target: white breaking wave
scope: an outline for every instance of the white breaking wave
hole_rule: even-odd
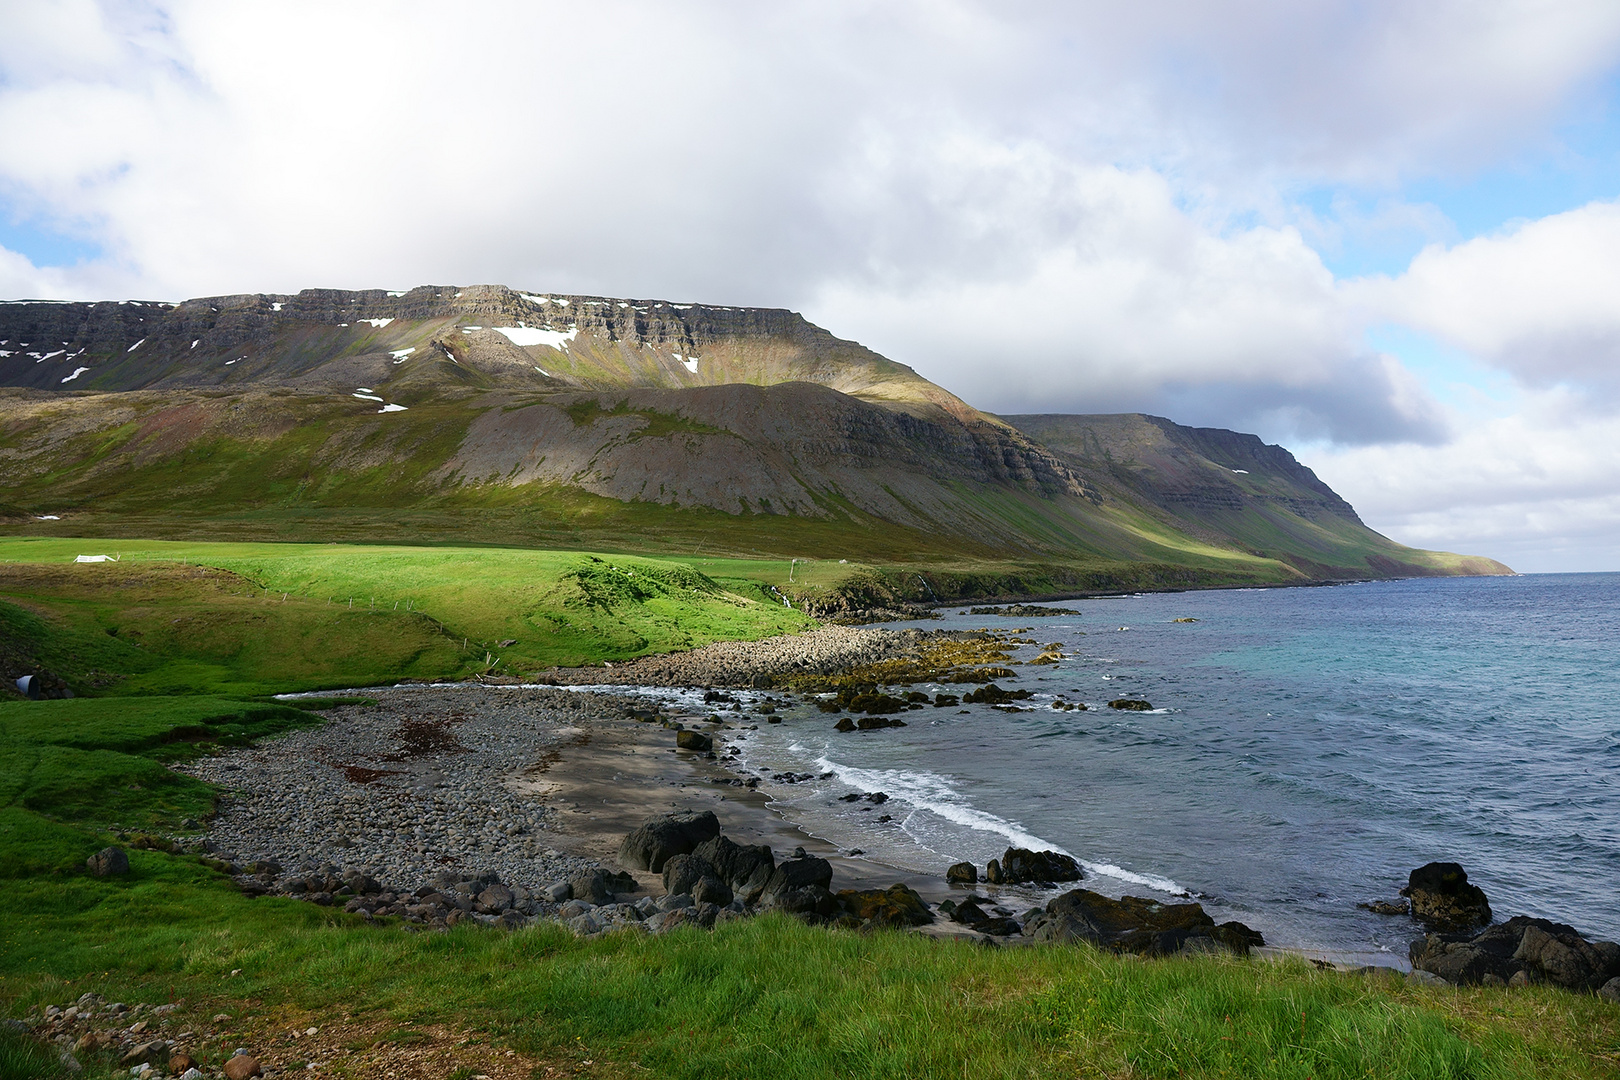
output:
[[[843,765],[825,756],[816,759],[819,770],[832,772],[839,781],[863,791],[880,790],[900,801],[962,827],[1003,837],[1009,845],[1037,851],[1050,850],[1074,857],[1089,875],[1109,877],[1131,884],[1174,895],[1190,895],[1187,890],[1169,878],[1157,875],[1136,873],[1109,863],[1097,863],[1078,858],[1071,852],[1028,831],[1020,824],[976,808],[966,802],[944,777],[931,773],[900,770],[875,770]]]
[[[1080,860],[1082,867],[1090,874],[1110,877],[1158,891],[1181,896],[1191,896],[1190,892],[1172,880],[1161,876],[1135,873],[1107,863],[1096,863]]]
[[[842,765],[824,756],[815,762],[820,770],[833,772],[840,781],[863,791],[883,790],[892,799],[899,799],[953,823],[971,829],[1003,836],[1012,846],[1040,850],[1054,850],[1065,854],[1069,853],[1031,833],[1018,824],[977,809],[966,803],[944,778],[932,773],[897,770],[872,770]]]

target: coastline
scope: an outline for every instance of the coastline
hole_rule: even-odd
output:
[[[542,782],[559,830],[545,842],[614,868],[617,842],[645,817],[678,809],[715,809],[727,834],[786,853],[800,846],[835,863],[835,888],[904,883],[934,903],[961,893],[942,881],[946,866],[965,859],[981,867],[1008,847],[1051,848],[1080,857],[1088,876],[1081,887],[1107,895],[1198,900],[1216,916],[1252,925],[1289,953],[1351,965],[1406,966],[1408,944],[1426,931],[1413,920],[1359,910],[1364,902],[1392,896],[1414,866],[1456,858],[1478,874],[1500,908],[1558,921],[1583,911],[1561,891],[1505,885],[1503,870],[1412,791],[1403,803],[1362,798],[1343,786],[1382,761],[1387,781],[1398,781],[1402,760],[1378,757],[1391,723],[1381,711],[1359,710],[1334,684],[1299,706],[1287,704],[1297,681],[1246,678],[1241,666],[1203,669],[1200,659],[1235,642],[1267,641],[1279,612],[1306,627],[1329,626],[1354,647],[1383,641],[1390,612],[1429,611],[1435,592],[1477,598],[1480,589],[1412,582],[1368,602],[1332,589],[1246,597],[1201,590],[1203,601],[1138,596],[1092,604],[1079,618],[966,618],[892,628],[825,627],[757,642],[732,642],[621,664],[470,683],[408,685],[363,693],[417,695],[448,709],[460,695],[549,693],[640,705],[645,724],[615,714],[557,753]],[[1004,644],[1031,700],[901,713],[910,730],[833,734],[830,694],[863,724],[889,719],[844,696],[875,680],[903,698],[911,689],[965,695],[963,664],[998,663],[984,655],[941,668],[945,654],[996,640]],[[1247,831],[1216,825],[1231,785],[1253,776]],[[714,758],[674,753],[676,724],[714,738]],[[1052,899],[1061,889],[1038,895],[1007,892],[1013,915]],[[1157,708],[1131,713],[1102,707],[1114,698],[1151,698]],[[1431,820],[1428,835],[1404,844],[1414,809]],[[1312,717],[1343,702],[1351,708],[1329,728]],[[1279,803],[1266,784],[1290,786]],[[1479,610],[1479,600],[1462,599],[1453,608]],[[1290,657],[1314,664],[1320,658],[1306,650]],[[1209,840],[1189,853],[1184,838]],[[879,809],[877,792],[896,800]]]
[[[427,886],[444,869],[469,877],[499,866],[503,882],[535,889],[595,865],[618,873],[617,850],[625,835],[651,817],[687,810],[715,812],[724,835],[741,844],[768,844],[781,860],[797,848],[832,865],[832,889],[883,889],[900,882],[933,907],[974,894],[1018,918],[1074,886],[954,885],[941,877],[849,853],[806,822],[790,820],[766,792],[746,786],[752,774],[728,766],[723,751],[746,738],[757,723],[738,722],[707,726],[719,754],[711,755],[676,749],[673,730],[631,715],[657,699],[675,723],[701,720],[663,688],[579,683],[570,688],[458,683],[354,691],[388,711],[383,723],[418,724],[433,717],[455,717],[470,743],[481,738],[482,725],[509,723],[514,711],[532,714],[535,721],[524,741],[502,750],[498,768],[477,767],[473,787],[484,785],[497,773],[504,797],[532,806],[541,826],[525,838],[527,873],[489,851],[488,838],[473,837],[463,852],[430,850],[425,860],[379,868],[360,851],[315,843],[309,863],[358,868],[406,891]],[[350,797],[362,789],[367,800],[425,777],[438,782],[469,757],[454,746],[424,757],[405,779],[369,776],[370,765],[332,764],[368,748],[379,766],[392,756],[374,745],[376,732],[357,735],[351,707],[326,711],[328,725],[278,740],[282,762],[304,761],[303,782],[347,785]],[[1345,969],[1373,966],[1407,970],[1404,958],[1394,955],[1263,946],[1254,950],[1259,957],[1301,957]],[[1029,937],[992,938],[941,916],[917,932],[1012,946],[1030,945]],[[259,749],[228,753],[195,774],[218,780],[227,771],[239,777],[246,757],[265,754]],[[237,829],[235,858],[286,860],[284,854],[245,842]],[[663,894],[661,875],[629,870],[639,890],[630,899]],[[334,833],[351,827],[335,816],[320,826]],[[254,811],[238,797],[230,806],[238,818]],[[319,733],[341,736],[335,745]],[[1079,887],[1097,886],[1089,876]]]

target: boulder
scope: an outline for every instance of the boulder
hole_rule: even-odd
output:
[[[999,862],[1000,882],[1008,884],[1035,882],[1065,882],[1082,880],[1083,874],[1077,861],[1068,855],[1049,850],[1038,852],[1019,848],[1009,847]]]
[[[947,882],[955,884],[976,884],[978,880],[977,870],[972,862],[960,862],[948,868],[945,875]]]
[[[598,868],[576,876],[569,883],[572,897],[576,900],[595,905],[612,903],[614,896],[615,877],[602,869]]]
[[[691,894],[696,904],[701,908],[707,907],[722,908],[730,904],[734,898],[733,890],[717,876],[711,874],[703,877],[692,887]]]
[[[667,895],[689,894],[696,903],[707,903],[723,906],[730,903],[733,898],[731,889],[722,878],[716,868],[706,859],[695,853],[674,855],[664,864],[663,879]]]
[[[712,811],[678,813],[650,819],[627,835],[620,848],[619,862],[626,867],[657,872],[661,871],[666,860],[673,855],[690,853],[700,844],[719,835],[719,822]]]
[[[925,925],[934,922],[934,916],[919,894],[902,883],[897,883],[886,890],[845,890],[837,894],[838,904],[844,914],[860,921],[863,928],[901,928]]]
[[[768,883],[775,868],[774,854],[768,845],[740,845],[723,836],[718,836],[699,845],[691,853],[705,860],[734,892],[750,902],[756,899]]]
[[[262,1069],[257,1059],[249,1055],[243,1054],[237,1054],[228,1060],[223,1067],[223,1072],[227,1080],[248,1080],[253,1077],[262,1076]]]
[[[713,747],[713,741],[710,736],[693,730],[682,730],[676,733],[677,748],[701,752],[711,751]]]
[[[1400,890],[1400,895],[1410,899],[1413,917],[1433,929],[1441,931],[1461,931],[1490,924],[1492,914],[1485,893],[1479,887],[1468,882],[1466,872],[1460,864],[1447,862],[1432,862],[1410,872],[1408,886]]]
[[[803,915],[813,914],[823,916],[831,915],[837,907],[837,901],[830,891],[832,868],[826,860],[814,857],[805,857],[788,860],[776,866],[760,897],[760,904],[765,907]]]
[[[1025,700],[1033,696],[1030,690],[1004,690],[995,683],[989,683],[978,690],[970,692],[961,699],[964,704],[1005,704],[1015,701]]]
[[[197,1067],[197,1062],[188,1054],[180,1052],[172,1055],[167,1064],[168,1072],[174,1076],[179,1076],[187,1071]]]
[[[488,887],[478,894],[475,901],[476,911],[487,914],[498,914],[513,907],[514,901],[514,893],[504,885],[496,884]]]
[[[1599,997],[1613,1004],[1620,1005],[1620,975],[1607,981],[1597,992]]]
[[[948,915],[953,922],[971,927],[986,921],[992,917],[980,906],[980,897],[970,897],[953,906]]]
[[[86,861],[86,866],[93,875],[103,877],[127,874],[130,868],[127,854],[120,848],[113,846],[104,849],[90,856]]]
[[[1015,919],[1004,917],[991,917],[971,927],[977,932],[997,937],[1004,937],[1018,935],[1021,931],[1020,925]]]
[[[704,858],[693,853],[684,853],[672,856],[665,862],[662,871],[662,877],[665,893],[671,895],[690,893],[698,881],[707,876],[717,876],[714,867]]]
[[[1473,985],[1500,979],[1510,986],[1549,984],[1573,990],[1596,990],[1620,974],[1620,944],[1588,941],[1569,925],[1523,916],[1517,916],[1476,934],[1430,934],[1411,943],[1409,954],[1414,969],[1427,971],[1458,985]]]
[[[1261,934],[1236,921],[1217,925],[1198,903],[1164,904],[1138,897],[1124,897],[1118,901],[1084,889],[1075,889],[1049,902],[1044,914],[1025,925],[1037,941],[1057,942],[1086,941],[1115,951],[1157,956],[1224,949],[1243,955],[1252,947],[1265,944]]]
[[[1151,711],[1153,707],[1149,701],[1138,699],[1126,699],[1122,698],[1109,701],[1108,705],[1111,709],[1126,711]]]

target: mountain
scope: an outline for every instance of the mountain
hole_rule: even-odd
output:
[[[992,417],[900,365],[782,310],[517,292],[501,286],[421,287],[405,292],[323,290],[157,302],[0,303],[0,495],[11,531],[297,539],[469,539],[508,543],[608,543],[666,549],[832,556],[1150,564],[1185,568],[1199,580],[1294,580],[1507,570],[1498,564],[1406,549],[1366,529],[1348,506],[1284,451],[1245,436],[1136,417]]]
[[[1424,576],[1440,565],[1463,575],[1490,575],[1510,572],[1500,563],[1479,557],[1453,556],[1444,561],[1394,544],[1365,526],[1352,506],[1282,447],[1263,443],[1258,437],[1222,429],[1186,427],[1164,418],[1138,414],[1005,416],[1008,422],[1049,449],[1106,495],[1151,508],[1165,525],[1210,542],[1237,545],[1254,554],[1281,560],[1312,579],[1341,577],[1343,569],[1364,566],[1379,576]]]

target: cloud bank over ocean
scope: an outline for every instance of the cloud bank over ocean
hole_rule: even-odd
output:
[[[163,298],[250,291],[495,282],[526,288],[793,307],[996,412],[1149,410],[1186,423],[1247,429],[1289,444],[1377,528],[1404,542],[1488,554],[1525,569],[1620,569],[1620,120],[1620,10],[1611,3],[1143,3],[1111,10],[1059,4],[476,3],[247,5],[66,0],[0,10],[0,297]]]

